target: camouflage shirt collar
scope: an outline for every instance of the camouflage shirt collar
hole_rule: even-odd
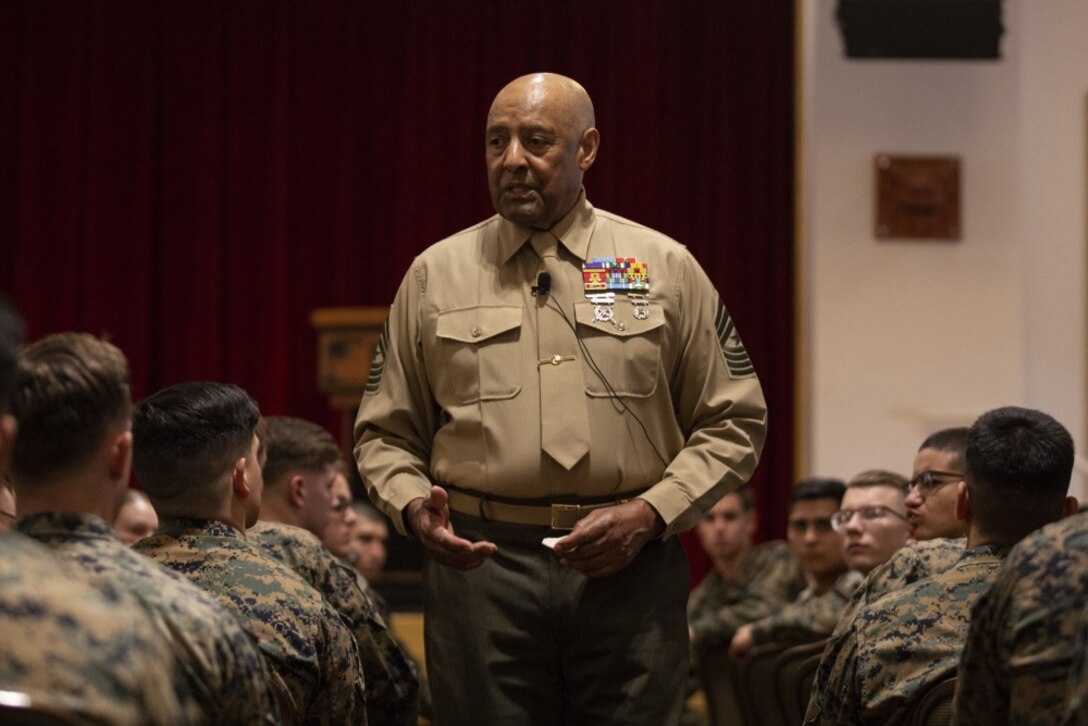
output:
[[[218,520],[195,519],[185,518],[174,518],[161,521],[156,533],[175,537],[186,536],[207,536],[224,537],[234,539],[245,540],[245,534],[231,525]]]
[[[985,544],[964,550],[957,562],[957,565],[980,560],[995,558],[1004,559],[1008,554],[1013,545],[997,544]]]
[[[58,511],[56,512],[40,512],[19,517],[14,524],[14,528],[23,533],[36,539],[41,539],[60,536],[69,538],[88,539],[105,539],[120,542],[119,538],[110,526],[98,516],[87,513]]]

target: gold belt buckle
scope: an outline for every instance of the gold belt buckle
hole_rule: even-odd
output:
[[[558,530],[572,530],[581,517],[581,505],[557,504],[551,504],[551,528]]]

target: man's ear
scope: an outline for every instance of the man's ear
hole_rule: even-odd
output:
[[[1067,518],[1079,512],[1079,503],[1076,497],[1072,496],[1067,496],[1064,503],[1062,518]]]
[[[957,483],[957,495],[955,509],[955,515],[958,520],[965,521],[969,519],[971,511],[970,500],[970,493],[965,480]]]
[[[132,445],[133,439],[131,430],[125,430],[114,437],[108,453],[108,468],[110,477],[115,481],[122,481],[127,486],[130,477],[133,451]]]
[[[0,476],[6,474],[11,457],[17,429],[17,423],[15,417],[9,414],[0,414]]]
[[[306,483],[304,477],[299,474],[293,474],[287,482],[287,493],[290,504],[296,508],[301,509],[305,502],[305,493]]]
[[[599,148],[600,138],[599,131],[595,128],[590,128],[583,132],[579,143],[578,154],[578,160],[579,166],[582,172],[586,171],[591,167],[595,160]]]
[[[246,457],[240,457],[235,462],[231,471],[231,481],[233,494],[241,499],[249,498],[250,490],[246,468]]]
[[[745,516],[748,518],[749,532],[749,536],[754,537],[758,531],[758,517],[755,509],[749,509]]]

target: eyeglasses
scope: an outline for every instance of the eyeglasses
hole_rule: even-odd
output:
[[[906,483],[908,492],[916,487],[921,495],[927,495],[949,483],[962,480],[965,474],[960,473],[933,470],[922,472]],[[938,481],[940,477],[944,481]]]
[[[856,510],[846,509],[839,510],[832,515],[830,521],[832,528],[836,531],[841,530],[853,518],[855,514],[859,515],[864,522],[870,522],[878,520],[888,515],[907,521],[906,515],[887,507],[878,505],[879,506],[872,506],[862,507]]]

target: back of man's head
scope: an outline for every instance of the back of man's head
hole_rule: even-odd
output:
[[[121,351],[109,342],[84,333],[62,333],[48,336],[27,347],[20,356],[16,377],[16,388],[12,401],[12,410],[19,422],[20,432],[12,460],[12,473],[18,485],[48,482],[51,478],[78,469],[105,443],[106,437],[127,429],[132,408],[127,360]]]
[[[298,418],[282,416],[266,416],[261,421],[259,430],[262,445],[267,457],[262,470],[266,487],[278,486],[293,473],[301,471],[310,472],[322,472],[328,465],[336,466],[341,460],[341,453],[335,440],[327,430],[316,424]]]
[[[844,483],[841,479],[813,477],[801,480],[795,484],[790,494],[789,501],[790,507],[801,501],[809,501],[825,499],[833,500],[837,504],[841,503],[846,488]]]
[[[161,516],[206,518],[207,511],[229,496],[228,480],[234,462],[249,452],[260,416],[257,404],[244,390],[235,385],[211,382],[186,382],[159,391],[138,404],[133,415],[134,471]]]
[[[18,354],[18,347],[21,341],[23,333],[23,324],[15,310],[5,298],[0,297],[0,414],[8,412],[10,403],[10,398],[13,391]]]
[[[953,455],[949,465],[957,471],[963,471],[964,463],[964,455],[969,429],[965,427],[955,427],[941,430],[929,435],[919,447],[919,451],[930,449],[947,452]]]
[[[980,416],[969,431],[966,448],[966,482],[970,497],[970,525],[986,542],[1012,545],[1034,530],[1063,516],[1074,460],[1074,444],[1068,431],[1052,417],[1040,411],[1017,407],[1006,407],[989,411]]]

